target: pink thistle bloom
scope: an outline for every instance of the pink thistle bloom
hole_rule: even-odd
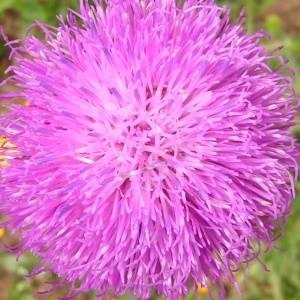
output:
[[[72,283],[71,292],[95,290],[100,296],[110,291],[114,296],[131,292],[136,298],[147,299],[152,289],[169,299],[187,294],[190,288],[197,290],[197,284],[217,291],[221,299],[225,298],[224,279],[235,285],[233,272],[258,257],[264,241],[270,250],[275,243],[274,229],[283,227],[293,197],[299,150],[289,130],[299,105],[290,78],[283,75],[283,67],[273,71],[268,64],[275,56],[258,43],[266,34],[260,31],[250,36],[242,27],[242,17],[233,25],[229,24],[229,9],[217,6],[214,1],[188,0],[182,6],[173,0],[135,0],[109,1],[105,10],[100,0],[95,0],[92,6],[80,0],[80,13],[71,12],[58,28],[36,22],[45,34],[45,42],[29,35],[17,46],[18,41],[6,43],[12,47],[17,63],[7,69],[13,73],[9,79],[22,91],[2,95],[2,99],[24,98],[30,106],[12,105],[9,113],[1,118],[0,136],[8,138],[1,145],[0,156],[4,156],[9,166],[1,169],[0,194],[0,211],[10,218],[5,226],[21,232],[21,248],[16,251],[20,254],[28,250],[43,259],[34,272],[53,271],[66,282]],[[79,279],[82,285],[74,286]]]

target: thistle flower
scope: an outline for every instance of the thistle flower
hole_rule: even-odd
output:
[[[297,173],[298,148],[289,130],[299,102],[293,90],[291,79],[283,74],[283,67],[273,71],[268,62],[276,56],[258,43],[267,34],[260,32],[250,35],[242,28],[243,16],[235,24],[229,25],[229,9],[217,6],[214,1],[188,0],[182,5],[173,0],[135,0],[109,1],[106,8],[97,0],[92,5],[80,0],[80,13],[70,12],[65,22],[61,16],[59,27],[36,23],[45,33],[45,42],[28,35],[18,47],[7,41],[15,53],[16,64],[8,68],[12,73],[10,80],[21,88],[20,92],[2,95],[2,99],[24,98],[30,105],[26,107],[14,105],[9,113],[1,118],[0,136],[5,136],[18,152],[9,152],[9,167],[1,169],[0,208],[10,219],[5,226],[21,232],[21,247],[17,253],[29,250],[42,259],[34,272],[53,271],[67,282],[72,283],[71,292],[95,290],[100,296],[110,291],[114,296],[130,292],[136,297],[147,299],[152,289],[169,299],[175,299],[200,285],[217,291],[222,300],[225,296],[223,279],[235,284],[233,272],[258,257],[263,241],[270,249],[275,243],[274,229],[282,229],[294,194],[294,177]],[[9,149],[3,144],[0,155],[7,156]]]

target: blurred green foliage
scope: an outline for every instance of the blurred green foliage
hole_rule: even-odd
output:
[[[292,211],[285,228],[285,234],[277,241],[277,246],[286,253],[274,250],[262,255],[261,259],[271,271],[266,273],[259,262],[252,263],[249,268],[248,278],[244,282],[244,272],[237,273],[237,277],[243,296],[243,300],[300,300],[300,233],[300,218],[300,196],[293,202]],[[218,4],[230,7],[232,11],[232,19],[235,20],[239,15],[242,7],[246,7],[246,27],[250,33],[262,27],[272,35],[272,39],[263,41],[268,50],[272,51],[280,46],[285,45],[284,49],[280,51],[280,55],[289,60],[289,67],[293,68],[296,74],[295,83],[295,89],[300,95],[300,36],[292,37],[283,30],[283,21],[277,14],[266,14],[260,23],[256,21],[276,0],[218,0]],[[61,14],[65,15],[68,8],[78,9],[78,0],[0,0],[0,18],[1,24],[8,12],[14,12],[19,25],[14,28],[5,28],[6,34],[15,38],[24,36],[28,26],[36,20],[57,25],[58,23],[56,16]],[[31,279],[24,279],[24,274],[29,274],[37,260],[27,253],[17,263],[14,256],[6,252],[1,254],[0,261],[0,271],[14,276],[7,299],[0,300],[17,300],[56,299],[47,296],[37,298]],[[233,287],[228,286],[228,300],[236,300],[241,298]],[[185,299],[208,299],[207,295],[195,295],[191,293]],[[6,55],[6,49],[1,42],[0,47],[0,57]],[[122,300],[131,300],[132,296],[124,296]],[[295,129],[295,133],[299,135],[300,129],[298,125]],[[87,295],[84,299],[94,299],[93,295]],[[46,281],[48,278],[42,276],[41,281]],[[152,296],[158,300],[159,297]]]
[[[59,15],[65,15],[68,8],[79,9],[78,0],[38,0],[2,0],[0,4],[0,14],[3,14],[6,10],[11,9],[19,13],[21,22],[20,33],[22,34],[26,31],[30,24],[32,24],[34,20],[38,20],[44,23],[49,23],[57,25],[58,23],[56,16]]]

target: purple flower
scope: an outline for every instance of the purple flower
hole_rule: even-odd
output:
[[[93,7],[80,0],[80,14],[71,12],[58,28],[36,22],[45,34],[45,42],[29,35],[13,49],[17,63],[9,68],[12,74],[9,80],[21,88],[20,92],[2,95],[2,99],[24,98],[30,106],[13,105],[9,113],[1,118],[0,134],[15,146],[14,151],[3,142],[0,153],[11,166],[1,168],[0,209],[9,219],[6,225],[21,233],[21,248],[19,254],[29,250],[43,259],[34,272],[53,271],[67,282],[74,283],[70,292],[96,290],[100,295],[110,291],[114,296],[132,292],[136,298],[147,299],[153,288],[161,295],[173,299],[197,287],[197,282],[210,289],[216,289],[221,299],[225,297],[223,279],[235,284],[233,272],[258,257],[263,241],[270,249],[275,243],[274,229],[283,227],[293,196],[299,150],[289,130],[299,104],[292,87],[291,79],[283,74],[283,67],[274,71],[268,65],[274,56],[258,43],[265,33],[260,32],[250,35],[242,28],[242,17],[233,25],[229,25],[229,9],[215,6],[214,1],[188,0],[182,6],[173,0],[135,0],[109,1],[105,10],[99,0],[95,0]],[[79,279],[81,283],[79,289],[75,284]]]

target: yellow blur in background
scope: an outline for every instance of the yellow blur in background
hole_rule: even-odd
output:
[[[5,137],[0,137],[0,148],[1,150],[5,148],[15,148],[10,142],[9,143]],[[4,167],[8,167],[10,164],[6,161],[11,157],[7,156],[0,156],[0,166]],[[14,149],[10,150],[9,149],[8,153],[13,153],[18,151],[16,150],[12,150]]]

